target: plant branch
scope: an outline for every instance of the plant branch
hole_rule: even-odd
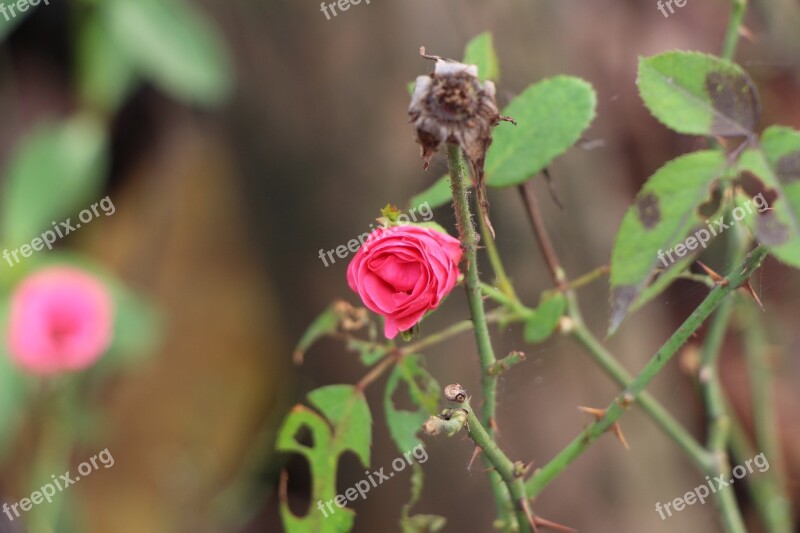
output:
[[[560,473],[587,449],[596,440],[617,421],[627,408],[632,404],[684,343],[691,337],[704,321],[728,295],[746,281],[752,273],[762,262],[767,254],[766,249],[757,246],[745,259],[741,266],[736,268],[727,278],[728,282],[715,288],[673,334],[639,374],[615,399],[605,411],[605,415],[586,429],[583,434],[576,438],[553,459],[533,475],[525,484],[529,497],[535,497]]]
[[[729,60],[733,59],[740,35],[740,30],[747,5],[747,0],[732,0],[732,10],[725,36],[722,53],[722,57]]]
[[[529,219],[536,234],[539,245],[552,276],[555,286],[561,290],[567,290],[567,285],[566,276],[561,266],[551,240],[542,219],[537,200],[534,193],[532,180],[528,180],[518,187],[519,188]]]

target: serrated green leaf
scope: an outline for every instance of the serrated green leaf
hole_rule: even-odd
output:
[[[437,382],[422,366],[422,355],[407,355],[395,367],[388,380],[384,395],[384,404],[385,416],[390,433],[399,450],[404,453],[421,444],[416,435],[427,418],[437,413],[439,396],[441,390]],[[393,398],[400,384],[406,384],[411,402],[419,408],[412,411],[396,408]]]
[[[538,173],[578,141],[595,116],[596,98],[592,85],[578,78],[567,76],[558,76],[538,83],[529,87],[502,112],[517,121],[517,126],[507,124],[496,127],[493,132],[493,142],[487,153],[485,168],[487,184],[496,187],[506,187],[520,184]]]
[[[500,71],[499,62],[493,44],[493,35],[489,32],[485,32],[478,35],[468,42],[465,48],[463,62],[465,64],[473,64],[478,66],[478,75],[481,80],[489,80],[498,81],[500,76]]]
[[[290,509],[286,502],[281,502],[280,511],[285,530],[295,533],[338,532],[351,530],[355,514],[351,509],[334,507],[334,512],[326,517],[314,504],[319,501],[326,502],[336,497],[336,477],[339,458],[345,452],[353,452],[365,467],[369,466],[371,438],[371,416],[365,397],[355,387],[348,385],[332,385],[315,390],[308,394],[308,400],[324,417],[314,411],[303,406],[296,406],[284,421],[278,433],[276,449],[283,452],[296,452],[307,460],[312,479],[311,506],[306,516],[298,517]],[[310,447],[300,443],[296,438],[299,431],[304,429],[309,430],[313,443]]]
[[[757,91],[751,79],[738,65],[720,58],[700,53],[675,51],[640,59],[637,81],[642,99],[652,114],[666,126],[680,133],[701,135],[732,136],[751,135],[757,125],[760,113],[760,106]]]
[[[679,157],[663,166],[649,179],[624,217],[616,239],[611,262],[611,299],[612,309],[609,332],[615,331],[658,268],[679,268],[688,264],[684,259],[700,249],[700,245],[696,241],[690,251],[683,242],[696,229],[707,228],[706,218],[698,209],[709,197],[712,186],[717,180],[733,176],[724,154],[719,151],[701,151]],[[668,252],[680,244],[684,247],[673,252],[672,261]]]
[[[544,341],[552,335],[558,325],[560,319],[563,315],[566,308],[566,300],[563,294],[559,292],[551,295],[543,295],[538,306],[530,316],[525,319],[524,330],[524,338],[526,342],[535,343],[539,343]]]
[[[24,139],[7,168],[4,189],[0,202],[2,209],[0,220],[5,244],[13,248],[29,242],[47,229],[52,229],[52,221],[59,222],[70,216],[75,219],[73,210],[87,208],[100,192],[102,179],[107,165],[108,140],[105,129],[99,122],[86,116],[78,116],[63,122],[40,127]]]
[[[452,197],[449,175],[445,175],[440,178],[432,185],[429,188],[413,197],[409,203],[410,208],[418,208],[426,203],[432,209],[439,207],[446,204],[451,201]]]
[[[770,201],[769,208],[756,216],[746,218],[757,240],[769,248],[770,252],[782,261],[792,266],[800,268],[800,132],[784,127],[774,126],[767,129],[762,135],[759,146],[746,150],[740,158],[739,167],[741,171],[750,173],[750,177],[760,181],[759,186],[764,202]]]
[[[192,103],[207,105],[219,104],[229,97],[232,89],[232,68],[224,42],[207,19],[193,6],[182,0],[106,0],[100,4],[111,32],[120,48],[132,63],[148,78],[163,90],[180,100]]]

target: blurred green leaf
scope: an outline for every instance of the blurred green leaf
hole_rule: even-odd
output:
[[[156,307],[145,298],[137,294],[120,282],[111,286],[111,291],[115,306],[114,336],[110,351],[116,361],[125,364],[137,363],[144,357],[152,355],[160,343],[163,317]]]
[[[341,320],[341,316],[333,303],[316,318],[308,327],[295,348],[293,354],[293,358],[296,363],[302,362],[306,351],[316,342],[321,338],[336,332]]]
[[[108,141],[106,131],[100,123],[86,116],[77,116],[64,122],[41,127],[25,138],[12,158],[6,173],[5,187],[2,195],[0,219],[5,245],[16,247],[30,241],[41,234],[44,229],[52,229],[51,221],[60,222],[71,215],[75,218],[73,211],[86,207],[99,195],[108,157]]]
[[[566,299],[562,293],[558,292],[553,294],[543,294],[538,307],[534,311],[530,316],[526,318],[524,328],[524,338],[526,342],[535,343],[539,343],[544,341],[552,335],[558,325],[560,319],[563,315],[566,308]]]
[[[717,180],[732,176],[733,172],[726,161],[725,154],[720,151],[701,151],[679,157],[663,166],[649,179],[624,217],[614,245],[611,263],[611,310],[610,332],[615,331],[658,269],[681,268],[689,264],[685,258],[699,252],[700,245],[695,238],[694,247],[690,249],[683,244],[688,235],[707,226],[707,215],[703,215],[699,208],[709,197],[712,186]],[[680,243],[684,252],[679,255],[671,250]],[[661,282],[658,287],[662,290],[667,286]],[[669,253],[673,253],[674,262],[670,260]]]
[[[93,10],[82,22],[82,29],[78,32],[77,53],[77,65],[79,89],[82,102],[107,114],[113,113],[128,95],[136,79],[133,66],[112,35],[105,19]]]
[[[473,64],[478,66],[478,73],[481,80],[489,80],[498,81],[500,76],[500,71],[499,62],[494,47],[492,34],[489,32],[485,32],[478,35],[468,42],[465,48],[464,54],[463,63],[468,64]]]
[[[334,512],[326,517],[316,506],[317,501],[327,502],[337,495],[336,480],[338,462],[341,455],[348,451],[353,452],[365,467],[369,465],[372,421],[369,408],[363,394],[350,385],[331,385],[312,391],[308,396],[309,401],[323,416],[301,405],[296,406],[284,421],[279,431],[276,445],[277,451],[298,453],[307,460],[312,479],[311,506],[306,517],[297,517],[290,509],[287,502],[281,502],[280,511],[285,529],[293,533],[336,533],[352,529],[355,514],[351,509],[334,507]],[[304,430],[309,431],[312,442],[309,447],[298,441],[298,434]]]
[[[444,175],[435,182],[429,188],[413,197],[409,203],[409,208],[418,208],[422,205],[427,203],[431,209],[439,207],[448,203],[452,198],[449,175]]]
[[[720,58],[699,52],[669,52],[639,60],[638,86],[644,103],[655,117],[666,126],[680,133],[701,135],[734,136],[751,134],[758,123],[760,107],[757,91],[751,79],[738,65]]]
[[[416,435],[427,418],[437,413],[439,396],[441,390],[437,382],[422,366],[422,355],[409,355],[402,358],[395,367],[388,380],[384,395],[384,405],[386,421],[391,435],[400,452],[404,453],[421,444]],[[393,397],[402,383],[406,386],[412,403],[418,408],[413,411],[397,408]]]
[[[740,158],[740,171],[751,173],[750,177],[759,181],[757,188],[762,191],[762,199],[771,202],[768,210],[746,218],[758,241],[768,247],[773,255],[787,264],[800,268],[800,133],[788,127],[773,126],[764,131],[761,137],[760,146],[746,150]]]
[[[435,533],[443,529],[446,524],[446,518],[441,516],[425,514],[410,516],[411,508],[418,502],[421,497],[424,480],[424,471],[419,464],[412,463],[411,490],[411,496],[409,501],[402,509],[400,523],[402,533]]]
[[[104,0],[102,4],[110,30],[121,49],[143,74],[163,90],[180,100],[205,105],[219,104],[230,96],[232,85],[232,67],[224,43],[208,20],[196,8],[182,0]]]
[[[518,125],[502,124],[493,130],[494,141],[488,151],[485,165],[487,184],[496,187],[506,187],[520,184],[535,175],[577,142],[595,116],[596,97],[592,86],[578,77],[558,76],[538,83],[529,87],[504,110],[503,114],[515,119]]]
[[[16,8],[17,0],[0,0],[0,5],[4,6],[4,8],[0,15],[2,15],[2,19],[0,19],[0,43],[4,40],[6,36],[10,34],[23,20],[33,12],[33,9],[27,9],[23,12]]]

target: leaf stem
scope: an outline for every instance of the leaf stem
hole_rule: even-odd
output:
[[[732,61],[739,39],[740,29],[747,6],[747,0],[732,0],[732,10],[725,36],[722,53],[722,57]]]

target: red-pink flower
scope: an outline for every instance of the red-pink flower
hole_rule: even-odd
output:
[[[20,366],[33,373],[45,374],[84,369],[93,364],[108,348],[112,339],[113,316],[113,306],[107,287],[97,279],[79,269],[61,266],[43,269],[26,278],[15,290],[12,296],[8,329],[8,347],[13,360]]]
[[[435,309],[456,284],[459,273],[457,266],[462,254],[460,242],[451,236],[435,230],[411,225],[377,229],[372,232],[364,245],[355,255],[348,267],[347,276],[348,284],[361,298],[365,306],[385,318],[384,334],[388,338],[394,338],[398,332],[408,330],[418,322],[428,310]]]

